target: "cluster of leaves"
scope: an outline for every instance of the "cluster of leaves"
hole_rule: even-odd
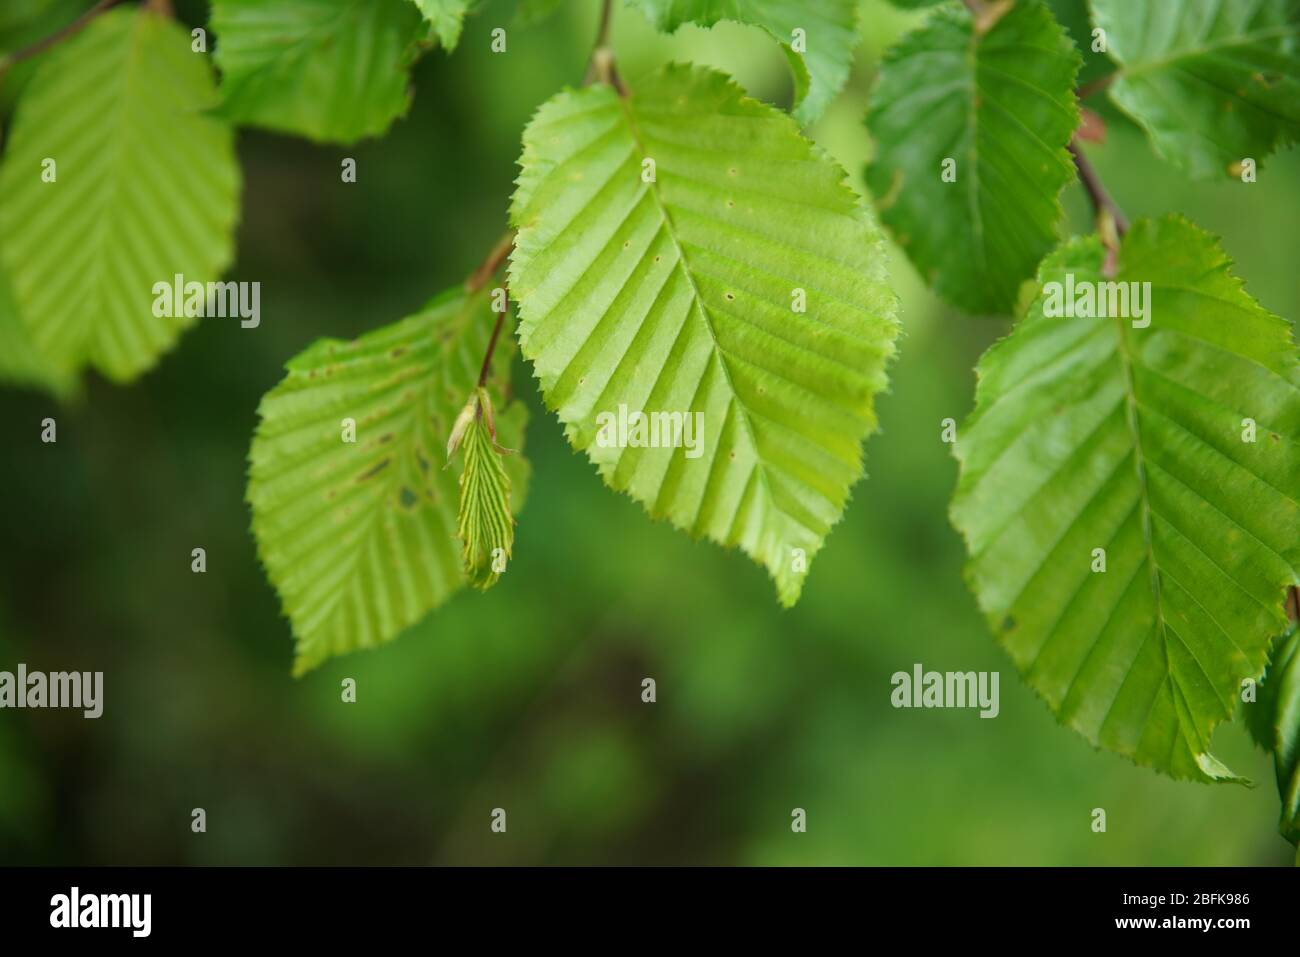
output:
[[[1175,215],[1127,226],[1095,183],[1088,184],[1099,212],[1098,235],[1059,242],[1061,188],[1073,178],[1071,148],[1083,169],[1077,72],[1089,54],[1090,76],[1084,96],[1101,94],[1145,130],[1156,153],[1191,178],[1236,178],[1300,135],[1300,5],[1293,0],[1199,0],[1160,6],[1123,0],[990,2],[944,3],[886,55],[868,119],[878,151],[866,175],[882,217],[912,261],[941,296],[967,313],[1022,313],[1013,330],[979,361],[975,408],[954,442],[961,473],[951,513],[969,548],[968,580],[993,632],[1060,721],[1098,745],[1176,777],[1204,781],[1240,780],[1209,751],[1214,726],[1242,710],[1274,713],[1278,731],[1260,741],[1277,752],[1284,797],[1283,833],[1295,840],[1295,705],[1285,665],[1265,701],[1253,699],[1275,639],[1288,625],[1283,603],[1300,567],[1300,369],[1289,323],[1267,312],[1243,290],[1216,238]],[[1049,284],[1148,284],[1149,322],[1119,317],[1052,319],[1044,298]],[[1077,35],[1060,26],[1054,6]],[[1114,60],[1098,70],[1098,53]],[[1273,656],[1289,662],[1286,645]]]
[[[1097,235],[1062,240],[1060,193],[1086,166],[1078,140],[1082,98],[1101,95],[1144,129],[1158,154],[1191,178],[1234,177],[1300,136],[1300,0],[1193,0],[1156,7],[1156,0],[898,0],[932,11],[885,55],[866,122],[877,148],[864,177],[876,211],[866,208],[836,164],[802,133],[846,83],[857,39],[856,0],[626,0],[662,31],[732,20],[764,30],[782,46],[793,72],[793,115],[749,98],[722,72],[674,64],[625,86],[601,32],[585,86],[556,93],[524,129],[506,283],[493,289],[499,257],[414,315],[349,342],[320,341],[289,363],[287,377],[264,398],[250,454],[249,500],[259,551],[297,636],[297,674],[336,654],[389,641],[467,583],[490,586],[509,559],[528,469],[522,450],[524,407],[511,398],[508,371],[515,340],[574,448],[587,453],[605,482],[690,534],[739,548],[770,572],[781,604],[790,605],[857,479],[899,327],[876,215],[933,289],[965,313],[1022,316],[980,362],[974,412],[958,431],[959,481],[951,516],[970,547],[969,583],[997,638],[1059,719],[1095,743],[1181,779],[1238,780],[1208,749],[1214,726],[1241,711],[1241,691],[1274,663],[1250,721],[1277,759],[1287,837],[1297,839],[1297,653],[1282,602],[1300,567],[1300,372],[1289,326],[1246,294],[1216,239],[1177,215],[1127,225],[1095,182],[1085,182],[1099,210]],[[0,174],[0,375],[66,393],[87,365],[123,382],[147,369],[191,321],[151,315],[150,286],[175,274],[217,276],[230,261],[239,187],[231,127],[245,124],[338,144],[384,133],[409,105],[409,65],[432,45],[455,49],[470,0],[213,0],[211,19],[220,84],[186,32],[149,6],[107,12],[46,55],[22,91]],[[1069,281],[1150,284],[1155,320],[1142,328],[1119,318],[1048,318],[1044,287]],[[623,408],[703,415],[703,452],[599,442],[602,415]],[[442,447],[464,453],[459,481],[440,466]],[[536,22],[556,0],[529,0],[516,22]],[[19,17],[0,21],[0,49],[14,49]],[[38,175],[45,157],[59,158],[58,193]],[[507,285],[519,316],[491,307]],[[1245,419],[1258,426],[1259,441],[1242,441]]]

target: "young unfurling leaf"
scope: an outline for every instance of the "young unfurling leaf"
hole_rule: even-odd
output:
[[[468,581],[472,586],[484,590],[495,584],[512,555],[514,523],[510,508],[511,482],[502,460],[506,450],[497,445],[491,401],[485,388],[479,387],[459,417],[449,447],[449,454],[455,451],[453,443],[464,450],[464,460],[460,483],[460,502],[458,520],[458,536],[463,544],[462,556]]]
[[[486,289],[472,294],[458,288],[436,298],[416,314],[351,341],[320,340],[289,363],[286,378],[264,397],[251,453],[248,495],[259,552],[297,636],[296,674],[304,673],[334,655],[386,643],[452,596],[466,581],[457,547],[457,487],[454,472],[440,468],[444,448],[466,395],[473,391],[495,318]],[[504,445],[521,449],[526,410],[521,402],[509,402],[494,419]],[[521,503],[529,468],[522,454],[505,459],[516,511]],[[503,333],[490,369],[493,382],[508,382],[513,341]],[[345,418],[355,423],[355,442],[341,441],[340,424]]]

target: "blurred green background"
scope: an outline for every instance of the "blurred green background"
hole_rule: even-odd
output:
[[[932,298],[898,250],[891,250],[905,332],[861,485],[814,566],[798,607],[781,612],[764,572],[744,558],[649,521],[637,504],[606,489],[542,408],[521,363],[514,382],[535,409],[526,444],[535,471],[510,573],[488,594],[463,593],[386,648],[334,661],[296,682],[290,678],[291,634],[256,559],[242,490],[258,398],[280,379],[282,364],[320,335],[350,337],[410,313],[437,291],[464,279],[503,229],[522,127],[541,101],[581,78],[595,28],[595,0],[565,0],[547,21],[525,27],[512,0],[491,0],[469,22],[456,54],[433,51],[415,68],[413,109],[382,140],[336,149],[245,130],[238,139],[246,184],[234,279],[262,282],[262,326],[201,322],[136,386],[116,389],[92,377],[80,403],[62,410],[38,394],[0,391],[0,668],[105,671],[105,716],[92,722],[71,711],[0,711],[0,863],[135,863],[1285,864],[1294,854],[1277,834],[1271,762],[1234,726],[1220,730],[1215,750],[1257,788],[1176,783],[1092,747],[1054,721],[993,642],[961,580],[962,546],[945,513],[957,473],[938,424],[971,408],[974,361],[1007,325],[959,316]],[[1295,151],[1267,163],[1257,184],[1189,184],[1155,157],[1136,128],[1108,112],[1108,141],[1089,153],[1131,217],[1179,210],[1222,237],[1250,291],[1275,313],[1300,315],[1300,174]],[[756,30],[730,25],[658,37],[635,10],[617,9],[613,37],[628,82],[668,59],[692,59],[728,70],[757,97],[788,107],[791,81],[780,48]],[[919,17],[864,2],[861,47],[851,83],[812,132],[858,182],[872,146],[862,121],[881,51]],[[929,669],[1001,671],[1001,716],[890,708],[890,675],[918,662]],[[1071,230],[1088,228],[1087,202],[1076,185],[1067,194]],[[43,416],[58,416],[58,444],[38,441]],[[339,183],[342,157],[358,159],[358,183]],[[508,53],[489,52],[489,31],[507,27]],[[508,810],[508,834],[489,832],[491,808]],[[190,573],[190,549],[207,548],[208,573]],[[341,678],[358,680],[357,704],[340,702]],[[642,677],[657,679],[658,703],[640,702]],[[791,808],[807,809],[808,833],[791,833]],[[207,834],[190,832],[193,807],[207,810]],[[1107,809],[1108,832],[1091,832],[1092,808]],[[204,23],[204,7],[179,3],[182,18]]]

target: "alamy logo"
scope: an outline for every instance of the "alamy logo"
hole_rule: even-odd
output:
[[[149,937],[151,930],[151,894],[81,894],[78,887],[73,886],[68,894],[56,894],[51,899],[50,926],[54,928],[130,928],[134,937]]]
[[[891,704],[896,708],[980,708],[980,718],[995,718],[999,712],[999,672],[950,672],[924,671],[921,663],[915,663],[911,673],[901,671],[894,673],[891,679],[894,689],[891,695]]]
[[[1064,282],[1053,281],[1044,284],[1043,316],[1050,318],[1131,318],[1133,328],[1147,328],[1150,324],[1151,282],[1128,282],[1076,280],[1073,273],[1066,273]]]
[[[0,670],[0,708],[69,708],[82,709],[85,718],[99,718],[103,709],[103,672],[28,672],[25,664],[19,663],[16,673]]]
[[[160,281],[153,284],[152,291],[155,297],[152,309],[154,317],[200,317],[241,318],[241,328],[256,328],[260,323],[260,282],[211,282],[185,281],[183,274],[174,274],[172,282]]]
[[[597,428],[596,444],[603,448],[685,448],[685,458],[696,459],[702,454],[703,412],[653,412],[648,414],[639,410],[630,412],[626,404],[619,404],[617,413],[605,410],[596,415]]]

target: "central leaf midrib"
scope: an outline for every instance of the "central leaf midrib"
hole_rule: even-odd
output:
[[[725,352],[720,344],[705,302],[697,285],[671,215],[659,191],[657,163],[656,176],[647,186],[664,223],[664,228],[676,254],[679,266],[689,285],[694,306],[701,318],[713,344],[714,355],[720,367],[730,395],[730,403],[737,408],[747,437],[753,450],[756,471],[770,507],[787,519],[794,520],[777,502],[768,479],[766,464],[760,449],[749,413],[732,379]],[[637,151],[642,160],[650,158],[628,98],[624,96],[616,96]],[[721,450],[715,449],[715,456]]]
[[[1133,443],[1140,504],[1142,532],[1150,574],[1150,585],[1156,619],[1157,633],[1161,642],[1165,668],[1165,679],[1168,683],[1180,734],[1195,758],[1193,735],[1188,733],[1185,721],[1191,719],[1190,712],[1185,720],[1183,712],[1190,709],[1175,678],[1172,659],[1169,653],[1169,631],[1165,622],[1160,568],[1155,555],[1152,526],[1152,515],[1148,487],[1148,477],[1139,422],[1139,404],[1133,372],[1134,361],[1123,317],[1113,318],[1117,339],[1117,349],[1121,370],[1121,379],[1125,393],[1126,417]],[[1176,736],[1171,746],[1171,753],[1177,742]],[[1197,730],[1193,721],[1192,731]]]
[[[113,124],[117,130],[111,156],[104,165],[104,177],[109,187],[102,207],[106,212],[98,218],[93,239],[87,241],[94,249],[91,288],[102,290],[106,261],[120,246],[108,240],[114,226],[122,220],[117,207],[121,187],[121,169],[128,144],[131,139],[129,127],[130,106],[144,29],[153,14],[144,9],[135,14],[136,20],[130,27],[130,43],[126,50],[120,83],[121,92],[118,99]],[[106,332],[105,324],[83,323],[80,339],[81,357],[87,361],[107,361],[104,355],[105,347],[100,334]]]

